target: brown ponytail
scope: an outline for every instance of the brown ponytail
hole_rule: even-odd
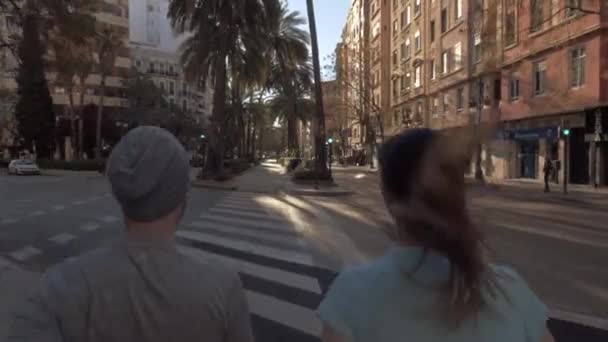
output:
[[[457,324],[477,314],[486,304],[487,296],[495,297],[499,288],[495,276],[485,258],[483,234],[472,221],[467,210],[464,177],[464,164],[461,154],[446,153],[446,144],[434,133],[423,145],[414,150],[418,153],[423,150],[418,160],[403,161],[405,148],[394,142],[386,148],[381,162],[383,168],[392,167],[393,171],[387,172],[383,171],[383,185],[388,197],[389,210],[395,218],[400,230],[399,234],[409,241],[440,253],[448,259],[451,265],[449,280],[444,289],[447,316],[451,322]],[[389,163],[392,151],[400,159],[393,163]],[[406,179],[394,177],[412,172]],[[412,142],[408,142],[408,148],[412,148]]]

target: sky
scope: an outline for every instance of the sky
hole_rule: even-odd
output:
[[[342,29],[344,25],[350,4],[352,0],[314,0],[321,64],[326,64],[325,57],[331,55],[340,39]],[[142,0],[130,0],[130,40],[142,42],[146,40],[146,1]],[[161,49],[168,51],[176,51],[181,40],[174,38],[167,20],[163,18],[161,24]],[[303,17],[307,19],[307,15],[306,0],[288,0],[289,8],[300,12]],[[168,0],[160,0],[161,6],[161,11],[165,16],[168,4]],[[308,25],[304,28],[308,31]]]
[[[336,45],[340,40],[341,33],[345,22],[350,4],[352,0],[315,0],[314,3],[320,54],[321,58],[321,64],[324,65],[324,57],[328,56],[334,52]],[[290,9],[299,11],[307,19],[306,0],[288,0]]]

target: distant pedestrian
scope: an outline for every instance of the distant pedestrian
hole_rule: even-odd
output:
[[[175,232],[184,212],[189,184],[189,168],[186,152],[172,134],[160,128],[143,126],[129,132],[114,149],[108,161],[107,173],[114,196],[121,206],[125,218],[126,232],[119,240],[105,248],[67,261],[46,272],[39,292],[26,303],[16,315],[8,341],[49,341],[80,342],[141,341],[150,342],[183,341],[248,342],[253,340],[247,303],[238,273],[226,270],[215,262],[199,262],[179,253],[174,238]]]
[[[394,234],[397,246],[383,257],[368,265],[346,269],[337,277],[319,308],[319,314],[323,324],[323,342],[413,341],[522,342],[549,342],[554,340],[546,327],[547,309],[516,272],[508,268],[495,266],[487,262],[481,233],[469,216],[466,203],[464,174],[466,167],[466,148],[460,148],[457,141],[426,129],[415,129],[393,138],[384,144],[380,152],[381,188],[388,210],[396,222]]]
[[[551,176],[554,171],[554,167],[552,162],[549,157],[545,157],[545,162],[543,167],[544,177],[544,182],[545,186],[544,191],[546,192],[550,192],[550,188],[549,183]]]

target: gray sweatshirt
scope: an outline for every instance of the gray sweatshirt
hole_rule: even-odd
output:
[[[148,342],[163,341],[249,342],[253,341],[248,308],[243,288],[237,273],[228,271],[224,266],[211,263],[201,263],[179,253],[174,242],[130,240],[126,238],[107,247],[77,258],[71,259],[49,270],[44,276],[40,288],[16,313],[10,334],[9,341],[48,341],[81,342],[144,341]]]

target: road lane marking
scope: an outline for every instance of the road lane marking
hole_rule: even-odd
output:
[[[66,209],[66,206],[64,205],[56,205],[52,206],[52,208],[53,210],[58,211]]]
[[[259,207],[245,206],[226,203],[222,203],[215,206],[215,208],[224,208],[242,211],[249,212],[264,214],[268,215],[268,211],[264,208]]]
[[[19,219],[11,218],[5,218],[1,220],[0,219],[0,224],[4,225],[13,224],[19,222]]]
[[[206,233],[189,231],[178,231],[176,236],[195,241],[213,244],[223,247],[263,256],[274,259],[282,260],[304,265],[309,266],[316,266],[310,255],[299,252],[292,252],[277,248],[262,245],[248,241],[224,237],[220,237]]]
[[[602,330],[608,330],[608,320],[603,318],[595,317],[577,313],[564,311],[555,309],[549,309],[549,317],[555,319],[579,324],[584,326],[591,327]]]
[[[263,231],[246,229],[208,221],[206,222],[196,221],[186,225],[188,226],[202,229],[206,229],[235,234],[248,237],[254,239],[259,239],[285,245],[294,244],[294,243],[302,247],[306,247],[306,244],[294,234],[285,236],[285,234],[280,235]]]
[[[72,204],[75,205],[81,205],[85,203],[85,201],[81,200],[76,200],[78,201],[73,201]]]
[[[283,221],[282,218],[274,217],[265,212],[253,212],[245,210],[227,208],[215,207],[208,210],[216,213],[232,215],[239,216],[243,216],[255,219],[266,219],[276,221]]]
[[[45,214],[46,214],[46,212],[41,210],[37,210],[39,211],[35,211],[29,214],[30,217],[34,217],[41,216]]]
[[[202,261],[218,261],[228,266],[236,269],[243,273],[275,282],[314,293],[318,294],[322,294],[322,292],[317,279],[315,278],[294,273],[279,269],[261,265],[230,257],[213,254],[193,247],[179,246],[180,252]]]
[[[32,246],[28,246],[13,252],[9,254],[10,257],[15,260],[22,262],[34,256],[38,255],[42,253],[42,251]]]
[[[66,233],[63,233],[59,234],[50,238],[49,239],[49,240],[58,244],[65,244],[75,239],[75,236]]]
[[[230,224],[243,226],[244,227],[255,228],[255,227],[275,229],[282,231],[288,230],[285,228],[291,225],[287,222],[282,222],[274,220],[264,220],[258,219],[254,220],[250,219],[242,219],[211,214],[203,214],[199,216],[201,219],[217,221]]]
[[[102,221],[106,223],[114,223],[119,221],[120,219],[118,217],[114,216],[104,216],[106,217],[102,218]]]
[[[320,337],[322,325],[315,311],[277,299],[273,297],[246,290],[246,295],[251,312],[264,318],[298,330],[307,334]]]
[[[255,206],[259,205],[254,201],[250,199],[249,200],[241,199],[230,199],[228,198],[223,200],[219,203],[225,204],[242,205],[251,206]]]
[[[91,232],[96,230],[100,228],[100,225],[95,223],[86,223],[80,227],[80,230],[87,232]]]

